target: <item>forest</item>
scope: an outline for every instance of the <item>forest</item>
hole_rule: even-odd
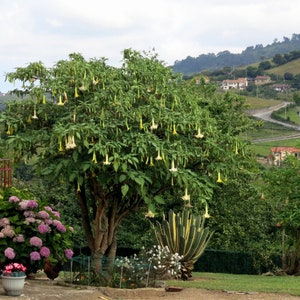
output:
[[[264,46],[261,43],[254,46],[249,46],[243,51],[241,53],[235,54],[227,50],[220,52],[216,54],[212,53],[205,54],[201,54],[197,57],[193,57],[189,56],[182,60],[177,60],[172,67],[175,72],[183,73],[185,75],[191,75],[205,70],[210,71],[223,68],[227,66],[234,67],[243,66],[266,60],[267,59],[271,58],[277,54],[282,54],[299,50],[300,48],[300,34],[296,34],[294,33],[291,38],[283,37],[282,42],[275,38],[272,44]]]

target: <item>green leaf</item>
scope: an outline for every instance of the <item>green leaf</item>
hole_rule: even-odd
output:
[[[136,183],[137,183],[141,186],[143,186],[145,182],[144,179],[145,178],[139,177],[135,177],[134,179]]]
[[[123,174],[122,173],[119,177],[119,181],[122,182],[126,180],[127,176]]]
[[[165,200],[160,196],[155,196],[154,199],[157,203],[161,204],[165,204]]]
[[[129,190],[129,186],[126,184],[121,187],[122,196],[125,197]]]

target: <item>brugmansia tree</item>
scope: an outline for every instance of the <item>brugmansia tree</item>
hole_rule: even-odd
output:
[[[192,276],[193,266],[205,249],[213,233],[208,227],[205,227],[205,217],[209,217],[208,213],[204,214],[204,216],[198,215],[194,215],[188,210],[186,209],[176,214],[170,209],[167,220],[164,215],[161,223],[157,222],[156,225],[152,224],[152,228],[154,232],[158,244],[163,247],[167,246],[172,254],[177,254],[176,253],[182,256],[181,263],[181,279],[186,280]]]
[[[273,228],[277,228],[278,234],[277,242],[281,249],[282,267],[282,272],[289,275],[299,274],[300,270],[300,213],[299,209],[300,201],[300,172],[300,160],[292,156],[286,158],[281,167],[274,167],[270,170],[266,171],[264,180],[265,184],[265,200],[271,205],[273,212]]]
[[[6,109],[1,115],[1,122],[5,128],[2,134],[3,147],[17,161],[21,160],[33,162],[39,175],[55,179],[57,184],[72,183],[81,211],[83,227],[88,245],[92,253],[95,272],[102,274],[102,259],[105,255],[111,263],[108,267],[108,281],[116,251],[116,234],[121,220],[132,211],[142,207],[148,217],[154,216],[157,205],[163,205],[168,195],[181,195],[184,205],[191,206],[190,198],[195,209],[201,209],[201,203],[209,200],[214,188],[232,176],[236,176],[243,168],[244,162],[248,160],[248,155],[243,142],[238,135],[250,125],[244,114],[243,100],[231,94],[216,95],[214,87],[203,83],[187,82],[157,59],[157,55],[152,53],[140,53],[127,48],[124,52],[123,65],[118,68],[109,66],[104,58],[86,60],[81,54],[70,54],[68,59],[59,61],[52,68],[47,68],[40,62],[31,63],[24,67],[19,67],[13,72],[6,75],[9,82],[21,82],[21,87],[11,92],[19,98],[8,103]]]

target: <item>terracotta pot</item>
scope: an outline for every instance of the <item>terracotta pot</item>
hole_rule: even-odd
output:
[[[1,275],[2,281],[2,285],[6,295],[13,296],[20,296],[24,287],[25,280],[26,276],[17,277],[5,276]]]

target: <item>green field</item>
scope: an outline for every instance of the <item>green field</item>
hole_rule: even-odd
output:
[[[263,125],[253,130],[249,131],[244,134],[244,138],[248,140],[253,141],[260,139],[267,138],[271,138],[285,136],[289,136],[294,134],[299,133],[299,131],[286,127],[276,123],[263,121]],[[251,146],[255,155],[267,157],[270,153],[270,148],[278,146],[289,146],[300,147],[300,138],[291,138],[293,139],[256,143],[254,142]],[[247,98],[246,102],[254,109],[258,109],[277,105],[280,101],[255,98]],[[300,119],[296,111],[300,111],[300,108],[295,107],[287,110],[283,110],[280,116],[284,119],[288,119],[296,124],[300,124]]]
[[[177,286],[191,288],[199,288],[213,290],[231,291],[250,292],[280,293],[282,293],[293,295],[300,296],[300,276],[274,276],[252,275],[220,274],[222,273],[198,273],[194,272],[193,275],[194,280],[188,281],[175,281],[177,280],[168,281],[168,285]],[[256,299],[254,295],[252,299]]]
[[[299,74],[300,66],[300,58],[298,59],[296,59],[285,64],[271,69],[266,72],[269,74],[271,74],[283,76],[286,73],[290,73],[295,74],[293,75]]]

